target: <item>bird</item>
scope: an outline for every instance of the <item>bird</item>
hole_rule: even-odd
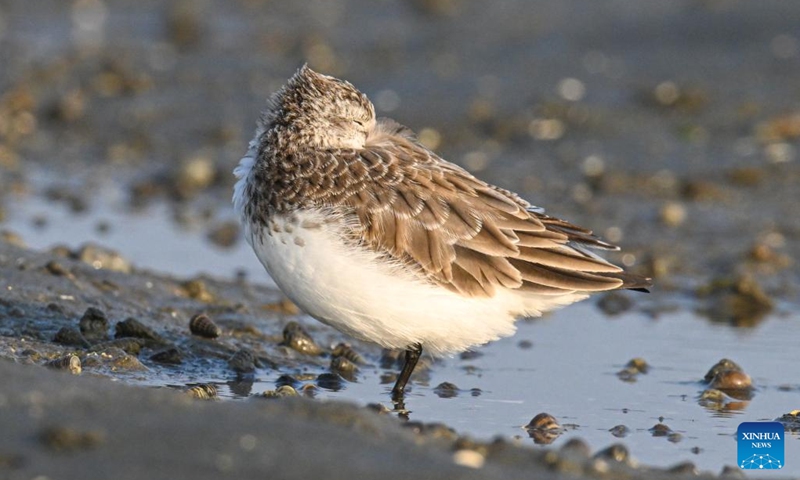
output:
[[[393,399],[402,398],[410,377],[423,351],[435,357],[452,355],[515,333],[515,319],[536,316],[587,298],[591,293],[623,289],[648,291],[652,279],[630,273],[599,256],[594,250],[620,250],[587,229],[550,215],[510,191],[481,180],[459,166],[445,160],[421,143],[410,129],[390,119],[377,118],[372,102],[349,82],[314,71],[306,63],[269,99],[245,154],[234,170],[233,205],[248,244],[282,292],[310,316],[352,337],[392,349],[405,350],[405,362],[391,392]]]

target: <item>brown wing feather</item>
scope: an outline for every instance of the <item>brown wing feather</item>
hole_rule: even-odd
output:
[[[645,286],[649,281],[625,273],[622,269],[586,251],[581,247],[616,248],[592,235],[590,231],[553,217],[531,211],[529,204],[513,193],[485,183],[459,167],[443,160],[416,142],[413,136],[397,124],[379,125],[364,149],[333,151],[324,166],[325,183],[337,186],[331,190],[317,189],[314,200],[317,204],[352,211],[357,219],[354,238],[363,238],[362,244],[394,259],[412,266],[432,281],[467,296],[493,296],[499,287],[546,295],[608,290],[634,285]],[[330,157],[336,158],[337,164],[330,164]]]

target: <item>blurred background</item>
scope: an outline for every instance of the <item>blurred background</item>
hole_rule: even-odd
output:
[[[595,228],[603,236],[626,247],[625,264],[652,275],[706,280],[716,273],[732,273],[751,255],[774,270],[790,261],[783,252],[800,231],[794,204],[800,199],[796,140],[800,137],[800,29],[796,21],[800,8],[791,2],[752,2],[732,0],[638,1],[529,1],[419,0],[272,2],[259,0],[139,2],[89,0],[32,2],[7,0],[0,3],[0,222],[35,247],[100,238],[150,267],[178,274],[205,270],[231,276],[251,263],[230,252],[241,242],[228,205],[233,180],[230,172],[243,152],[265,101],[305,61],[319,71],[350,80],[374,101],[379,115],[390,116],[414,129],[425,144],[487,180],[516,191],[551,212]],[[144,239],[199,232],[212,265],[190,248],[190,239],[162,243],[171,255],[161,255]]]
[[[554,215],[582,224],[624,248],[611,259],[656,279],[652,296],[612,295],[558,314],[557,322],[522,326],[520,334],[481,350],[487,356],[466,357],[435,366],[431,386],[445,379],[484,394],[441,402],[423,383],[415,399],[416,419],[445,422],[479,436],[518,435],[518,426],[541,408],[574,420],[595,445],[611,441],[608,428],[625,421],[641,434],[663,415],[690,440],[680,444],[639,442],[637,454],[648,461],[666,464],[686,456],[715,469],[734,460],[719,435],[730,436],[740,420],[775,418],[796,407],[800,382],[785,366],[796,363],[797,307],[800,300],[800,214],[800,3],[784,1],[708,0],[653,1],[635,0],[317,0],[302,2],[255,0],[70,0],[1,0],[0,19],[0,240],[86,261],[96,268],[128,272],[143,268],[183,278],[200,274],[270,285],[270,281],[242,238],[230,205],[234,167],[245,150],[265,101],[304,63],[321,72],[348,80],[372,98],[378,112],[412,128],[426,145],[484,179],[517,192]],[[696,401],[703,372],[720,357],[729,356],[749,366],[758,394],[755,401]],[[385,400],[374,373],[343,391],[320,394],[362,402]],[[656,372],[635,386],[637,376],[614,378],[614,372],[643,351]],[[153,370],[152,384],[170,383],[170,371]],[[211,373],[224,379],[229,373],[224,366]],[[537,381],[554,388],[531,388]],[[274,388],[271,373],[262,380]]]

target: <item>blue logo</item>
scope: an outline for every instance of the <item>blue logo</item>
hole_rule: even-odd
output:
[[[741,469],[782,469],[785,464],[784,441],[784,429],[782,424],[777,422],[744,422],[739,425],[737,432],[738,454],[738,464]]]

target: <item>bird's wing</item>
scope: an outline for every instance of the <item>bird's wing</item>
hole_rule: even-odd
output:
[[[359,150],[337,150],[324,153],[328,156],[318,174],[327,186],[316,190],[315,203],[322,206],[343,209],[351,215],[354,238],[360,238],[362,245],[410,266],[432,281],[466,296],[493,296],[498,288],[518,289],[535,293],[557,295],[577,291],[595,291],[643,287],[647,280],[625,273],[622,269],[587,251],[585,247],[616,248],[594,237],[590,231],[532,209],[530,205],[515,194],[479,180],[461,168],[438,157],[407,135],[387,135]]]

